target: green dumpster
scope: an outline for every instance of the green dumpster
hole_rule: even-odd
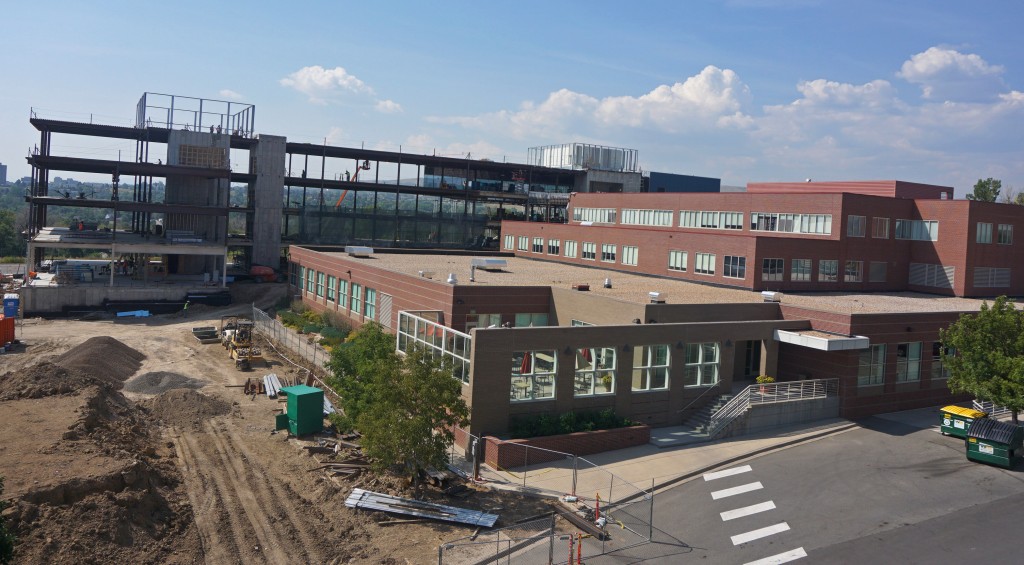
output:
[[[972,409],[951,405],[941,409],[940,414],[940,432],[944,435],[949,435],[961,438],[966,438],[967,432],[974,421],[989,416],[984,412]]]
[[[1006,468],[1012,468],[1021,461],[1024,448],[1024,430],[1019,426],[1009,423],[984,418],[975,421],[967,432],[966,447],[966,456],[970,460],[996,465]]]
[[[304,385],[297,385],[283,388],[279,391],[287,396],[287,407],[288,429],[292,435],[299,436],[321,432],[323,428],[323,417],[324,395],[323,391],[317,388]]]

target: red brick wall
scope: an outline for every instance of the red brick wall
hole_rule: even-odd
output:
[[[650,440],[650,428],[645,425],[589,432],[579,432],[570,434],[504,441],[493,437],[486,437],[485,463],[495,469],[513,469],[522,466],[561,460],[565,457],[559,453],[550,453],[544,449],[581,456],[648,444]],[[543,449],[525,449],[526,445]]]

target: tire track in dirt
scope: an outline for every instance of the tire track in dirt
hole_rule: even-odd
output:
[[[263,562],[262,557],[276,563],[287,563],[287,555],[272,550],[278,546],[268,541],[266,536],[247,514],[242,494],[220,475],[218,470],[223,465],[223,461],[211,460],[198,439],[205,434],[183,432],[179,434],[176,446],[180,446],[186,477],[193,479],[195,488],[189,488],[197,523],[203,542],[207,563],[236,563],[249,562],[243,555]],[[269,550],[275,555],[249,551],[257,543],[265,550]],[[243,521],[242,514],[249,518]]]
[[[284,483],[277,484],[272,477],[255,459],[235,430],[231,429],[223,423],[208,421],[206,427],[226,465],[225,472],[235,484],[242,484],[250,488],[264,519],[273,518],[278,531],[285,531],[289,535],[279,536],[289,555],[294,557],[301,556],[300,562],[309,563],[319,563],[323,561],[322,556],[315,553],[317,542],[309,536],[308,531],[317,531],[317,525],[297,511],[292,498],[279,493],[287,489]]]

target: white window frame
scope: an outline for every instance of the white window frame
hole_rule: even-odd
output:
[[[606,262],[615,263],[617,255],[617,245],[613,244],[602,244],[601,251],[601,261]]]
[[[896,382],[900,383],[911,382],[916,382],[920,380],[921,366],[922,342],[906,342],[897,344],[896,354],[897,374]]]
[[[564,256],[568,258],[576,258],[577,254],[577,242],[574,240],[565,240]]]
[[[647,345],[634,347],[632,382],[632,392],[640,392],[669,389],[671,359],[671,347],[667,345]],[[664,362],[658,362],[657,357],[657,351],[664,352]],[[655,381],[659,382],[657,386],[651,385]]]
[[[504,237],[504,249],[509,250],[515,250],[515,235],[511,234],[506,234]]]
[[[685,272],[687,271],[687,264],[688,254],[686,251],[676,250],[669,250],[668,270],[672,271]]]
[[[561,247],[559,239],[549,239],[548,241],[547,254],[556,256],[560,255]]]
[[[993,224],[989,222],[977,222],[976,229],[976,243],[981,244],[992,244]]]
[[[621,264],[632,266],[636,266],[638,262],[638,246],[629,246],[623,245],[622,247]]]
[[[596,242],[582,242],[582,250],[581,257],[583,260],[596,261]]]
[[[858,366],[858,375],[857,386],[859,387],[884,385],[886,344],[873,344],[867,349],[863,350],[859,353]]]
[[[696,274],[706,275],[711,276],[715,276],[716,254],[704,253],[697,252],[695,258],[695,265],[693,271]]]

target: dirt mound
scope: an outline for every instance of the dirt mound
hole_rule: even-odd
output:
[[[155,395],[174,389],[199,389],[206,385],[203,382],[178,373],[166,371],[156,371],[142,374],[128,381],[124,386],[124,390],[129,392]]]
[[[115,389],[121,387],[121,382],[103,375],[95,376],[76,369],[70,369],[48,362],[43,362],[25,369],[0,375],[0,401],[28,398],[39,398],[58,395],[75,394],[84,389],[93,386],[108,389]]]
[[[200,428],[202,423],[211,418],[231,412],[232,406],[227,402],[202,394],[190,389],[174,389],[163,393],[156,397],[142,401],[140,405],[147,409],[154,419],[161,421],[165,425],[196,429]]]
[[[93,376],[120,383],[124,381],[136,372],[145,358],[144,354],[110,336],[97,336],[89,339],[60,356],[55,360],[56,364],[68,369],[76,369]]]

